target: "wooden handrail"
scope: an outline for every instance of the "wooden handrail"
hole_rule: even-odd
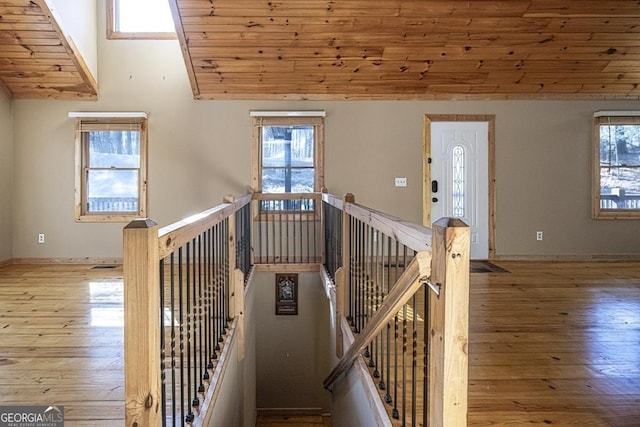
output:
[[[400,243],[417,252],[424,251],[431,251],[432,234],[431,229],[425,227],[381,212],[358,204],[340,200],[337,197],[323,192],[322,197],[323,201],[349,214],[355,218],[367,224],[388,236],[392,237]]]
[[[335,207],[340,210],[343,210],[344,203],[342,199],[340,199],[333,195],[328,193],[322,193],[322,200],[326,203],[330,205]]]
[[[214,226],[230,216],[247,204],[251,202],[252,198],[252,194],[247,194],[230,203],[224,203],[215,207],[189,217],[162,228],[158,231],[159,251],[160,259],[164,258],[171,253],[191,240],[195,236]]]
[[[322,194],[314,192],[307,193],[252,193],[253,200],[290,200],[309,199],[320,200]]]
[[[417,252],[416,257],[411,262],[394,285],[382,304],[348,350],[323,383],[326,390],[331,390],[335,382],[345,374],[363,350],[409,300],[422,285],[419,278],[430,276],[431,253],[427,251]]]

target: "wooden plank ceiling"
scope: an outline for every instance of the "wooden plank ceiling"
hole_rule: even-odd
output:
[[[377,0],[170,0],[194,95],[198,99],[429,99],[587,98],[640,99],[640,0],[479,0],[475,1]]]
[[[48,0],[0,0],[0,88],[9,98],[66,99],[97,99],[97,84],[71,39],[65,35],[48,5]]]

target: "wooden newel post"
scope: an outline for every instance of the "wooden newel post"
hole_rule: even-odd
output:
[[[228,219],[228,250],[230,278],[229,283],[229,317],[232,319],[238,317],[237,329],[238,345],[238,361],[244,360],[245,351],[244,342],[244,275],[242,271],[237,268],[237,250],[236,219],[236,213],[232,213]],[[232,204],[236,202],[235,198],[231,195],[226,195],[222,202]]]
[[[228,247],[228,256],[230,280],[229,283],[229,317],[233,319],[236,315],[236,308],[235,299],[237,296],[235,293],[235,270],[237,266],[236,248],[236,216],[234,212],[228,218],[228,239],[227,243]],[[235,198],[230,195],[226,195],[223,199],[224,203],[234,204]]]
[[[341,266],[336,273],[335,281],[336,287],[336,355],[339,359],[344,355],[343,342],[342,323],[341,319],[348,312],[349,302],[349,293],[351,253],[350,239],[351,233],[351,226],[350,216],[346,211],[346,203],[355,203],[355,196],[348,192],[343,199],[342,224],[342,233],[341,240],[342,244],[341,253],[342,257],[341,262]]]
[[[470,231],[468,226],[458,219],[443,218],[433,224],[433,249],[431,283],[441,286],[439,297],[431,295],[429,307],[429,328],[431,340],[429,354],[429,425],[435,427],[467,427],[468,368],[469,268]]]
[[[149,219],[139,219],[133,221],[124,228],[123,237],[124,301],[124,341],[125,363],[125,416],[126,426],[161,426],[160,336],[160,300],[158,230],[157,224]]]

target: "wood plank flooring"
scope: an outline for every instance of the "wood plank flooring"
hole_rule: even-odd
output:
[[[471,275],[470,329],[469,426],[528,426],[535,425],[640,427],[640,263],[497,263],[511,273]]]
[[[281,415],[257,415],[256,427],[331,427],[331,422],[330,417],[318,415],[314,416],[303,415],[299,416]]]
[[[510,273],[471,274],[469,426],[528,426],[534,425],[640,427],[640,263],[532,263],[500,262]],[[122,269],[92,269],[88,266],[40,265],[10,265],[0,269],[0,404],[65,405],[66,426],[123,426],[122,281]]]
[[[93,269],[89,266],[41,265],[12,265],[0,269],[0,405],[60,405],[65,407],[65,427],[111,427],[124,425],[124,387],[122,301],[122,269]]]

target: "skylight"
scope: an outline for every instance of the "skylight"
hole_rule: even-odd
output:
[[[114,0],[115,24],[115,31],[125,33],[175,33],[175,27],[169,5],[167,0]]]

